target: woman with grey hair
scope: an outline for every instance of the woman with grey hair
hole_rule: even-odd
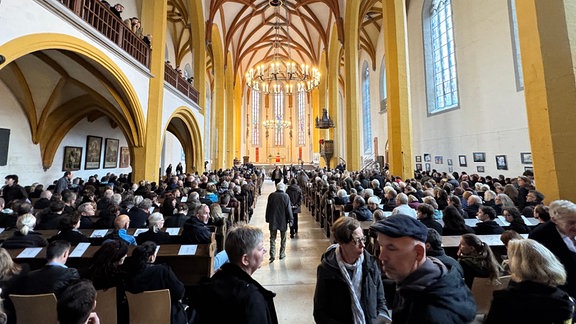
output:
[[[159,245],[164,244],[170,244],[172,240],[169,234],[161,230],[164,226],[164,218],[161,212],[156,212],[151,214],[148,218],[148,231],[140,233],[136,238],[138,244],[141,244],[147,241],[152,241]]]
[[[16,224],[17,229],[12,236],[5,240],[1,247],[8,249],[22,248],[35,247],[42,247],[47,246],[47,241],[42,237],[40,233],[33,231],[36,224],[36,219],[33,215],[28,213],[18,217]]]
[[[278,323],[277,316],[273,300],[275,293],[266,289],[252,277],[253,273],[261,267],[266,251],[264,244],[264,236],[262,230],[256,227],[239,223],[231,228],[228,234],[225,246],[225,250],[229,257],[230,262],[222,265],[221,269],[214,274],[210,280],[197,286],[192,296],[192,304],[196,306],[197,316],[195,323],[256,323],[269,324]],[[223,312],[222,305],[227,305]]]
[[[558,287],[565,291],[571,296],[576,296],[576,259],[573,257],[576,252],[576,245],[573,240],[576,236],[576,204],[570,201],[564,200],[556,200],[551,203],[549,207],[551,220],[537,227],[529,234],[529,238],[536,240],[546,247],[560,260],[567,272],[567,280],[565,284]]]
[[[515,283],[506,289],[494,292],[492,302],[486,323],[562,323],[571,322],[574,307],[574,303],[566,292],[557,287],[566,283],[566,272],[561,262],[546,247],[534,240],[527,239],[525,240],[511,240],[508,244],[508,253],[511,278]]]

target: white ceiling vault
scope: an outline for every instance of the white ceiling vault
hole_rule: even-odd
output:
[[[235,72],[243,75],[249,69],[259,63],[265,63],[273,59],[276,54],[285,59],[289,57],[298,64],[305,63],[318,66],[323,51],[328,47],[328,42],[333,28],[337,28],[338,40],[343,41],[345,9],[347,1],[360,1],[359,24],[359,49],[365,51],[371,59],[373,68],[376,68],[376,49],[382,25],[382,0],[211,0],[203,0],[205,9],[208,13],[206,26],[217,25],[222,36],[225,52],[230,53],[232,61],[225,64],[233,64]],[[168,19],[173,39],[178,42],[175,49],[178,58],[184,57],[185,52],[190,50],[186,44],[190,44],[190,33],[185,30],[191,27],[185,17],[188,17],[186,6],[187,0],[168,0],[169,7]],[[206,28],[206,41],[211,39],[211,28]],[[275,7],[270,4],[271,1],[281,1],[281,6]],[[279,45],[276,52],[274,48],[275,39]],[[208,57],[208,64],[211,65],[211,61]]]

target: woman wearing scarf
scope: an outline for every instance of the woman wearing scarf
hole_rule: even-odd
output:
[[[389,313],[384,295],[384,290],[381,278],[381,273],[376,259],[364,250],[366,239],[358,221],[350,217],[340,217],[333,225],[332,229],[334,239],[337,243],[330,246],[324,254],[317,270],[317,281],[314,299],[314,316],[316,323],[375,323],[383,320],[390,321]]]

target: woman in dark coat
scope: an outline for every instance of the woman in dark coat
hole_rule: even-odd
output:
[[[24,248],[33,247],[43,247],[47,245],[47,241],[43,238],[40,233],[33,231],[34,227],[36,223],[36,218],[31,214],[25,214],[17,218],[16,225],[17,229],[12,236],[5,240],[1,247],[8,249]]]
[[[138,244],[141,244],[147,241],[152,241],[159,245],[171,243],[171,238],[169,234],[161,230],[164,225],[164,218],[162,214],[157,212],[151,214],[148,218],[148,231],[140,233],[136,238]]]
[[[468,233],[474,233],[474,230],[466,224],[462,215],[456,207],[451,204],[444,209],[442,218],[444,225],[442,231],[442,235],[448,236],[453,235],[460,235]]]
[[[124,281],[127,276],[126,272],[121,268],[127,256],[128,250],[128,244],[124,241],[120,239],[115,241],[111,239],[104,242],[98,250],[94,254],[92,258],[92,263],[82,277],[91,280],[94,286],[98,290],[108,289],[115,287],[117,299],[117,315],[118,323],[128,323],[128,306],[125,294],[125,288]]]
[[[515,231],[520,234],[526,234],[530,233],[531,229],[526,225],[521,215],[519,210],[515,207],[508,207],[503,209],[502,213],[506,220],[506,221],[510,223],[510,229]]]
[[[64,216],[60,221],[58,228],[61,231],[47,241],[51,242],[57,240],[64,240],[69,242],[73,246],[77,245],[82,242],[89,242],[89,238],[85,236],[82,232],[78,231],[78,229],[80,226],[81,214],[77,212],[75,214],[69,215]]]
[[[188,322],[187,316],[181,301],[184,296],[185,290],[184,284],[178,279],[170,267],[166,265],[158,265],[154,264],[156,257],[156,249],[157,245],[153,242],[144,242],[143,244],[135,248],[130,259],[130,269],[128,278],[126,281],[126,291],[133,293],[139,293],[146,291],[169,289],[171,302],[171,324],[184,324]]]
[[[536,241],[529,239],[523,240],[511,240],[508,245],[508,253],[512,284],[506,289],[494,292],[491,306],[485,323],[531,323],[545,324],[570,322],[573,314],[574,304],[567,293],[557,287],[566,283],[566,272],[563,266],[553,253]]]
[[[290,198],[292,206],[292,212],[294,220],[292,225],[290,228],[290,237],[293,238],[298,232],[298,215],[301,211],[302,195],[302,189],[298,186],[296,178],[292,178],[286,192]]]
[[[332,230],[337,243],[329,247],[322,257],[322,261],[317,270],[317,280],[314,298],[314,318],[317,323],[374,323],[378,320],[386,319],[390,320],[389,313],[386,303],[380,269],[377,260],[364,249],[366,239],[358,221],[350,217],[341,217],[334,222]]]

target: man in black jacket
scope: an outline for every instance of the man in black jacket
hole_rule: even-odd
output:
[[[46,251],[47,264],[43,267],[19,278],[17,283],[12,286],[15,289],[9,293],[16,294],[30,295],[34,294],[55,293],[57,297],[70,284],[80,279],[78,271],[73,268],[68,268],[65,264],[68,258],[71,246],[69,242],[62,240],[56,240],[49,244]]]
[[[276,186],[277,190],[269,195],[267,205],[265,217],[266,222],[269,223],[270,237],[270,256],[269,261],[272,262],[275,260],[277,232],[280,231],[281,238],[280,259],[284,259],[286,255],[285,253],[286,243],[286,233],[288,225],[292,226],[293,220],[292,207],[290,197],[285,193],[286,187],[284,183],[280,182]]]
[[[480,222],[477,223],[475,229],[475,234],[480,235],[498,234],[502,234],[505,230],[495,221],[496,213],[493,208],[486,206],[481,206],[477,213],[477,218]]]
[[[444,324],[455,323],[469,323],[476,317],[476,306],[470,290],[466,286],[462,277],[455,268],[448,269],[442,262],[435,258],[427,258],[425,242],[426,242],[428,231],[427,227],[417,220],[409,216],[401,214],[396,214],[373,224],[370,229],[378,235],[378,240],[381,250],[379,258],[382,262],[385,274],[397,284],[395,304],[392,314],[392,323],[440,323]]]

